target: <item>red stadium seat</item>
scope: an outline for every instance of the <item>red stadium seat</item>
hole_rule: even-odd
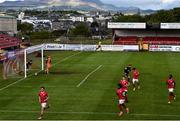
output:
[[[115,40],[113,44],[120,45],[136,45],[137,43],[137,37],[133,36],[131,37],[121,37],[117,40]]]
[[[0,34],[0,49],[5,49],[11,47],[19,46],[20,44],[20,40],[18,38],[7,36],[9,35]]]
[[[180,45],[180,37],[144,37],[143,39],[143,43],[145,44],[149,44],[162,45]],[[138,38],[136,37],[120,37],[119,39],[115,40],[113,44],[124,45],[131,45],[138,44],[137,42]]]
[[[143,43],[148,44],[165,45],[180,45],[180,38],[176,37],[144,37],[143,39]]]

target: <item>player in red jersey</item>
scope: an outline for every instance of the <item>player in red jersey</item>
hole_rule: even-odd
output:
[[[119,88],[117,90],[116,88],[116,93],[119,99],[118,108],[119,106],[120,111],[118,115],[121,116],[123,115],[123,109],[125,109],[127,114],[128,112],[129,114],[129,108],[126,107],[125,102],[126,95],[127,93],[124,88],[123,89],[121,84],[118,84]]]
[[[124,75],[121,81],[120,79],[119,85],[120,84],[122,85],[122,89],[123,87],[125,91],[128,92],[128,83],[129,83],[126,79]],[[128,97],[126,93],[125,102],[128,102]]]
[[[133,91],[137,90],[136,89],[136,84],[138,87],[138,89],[140,89],[140,85],[139,81],[138,77],[139,79],[139,71],[135,68],[133,68],[133,81],[132,79],[133,87]]]
[[[174,81],[173,77],[171,73],[169,76],[169,78],[166,83],[167,85],[167,86],[169,93],[169,97],[168,101],[169,99],[168,103],[171,104],[172,101],[175,100],[176,96],[174,93],[175,85],[175,79]]]
[[[48,103],[47,105],[48,99],[48,94],[45,90],[45,87],[41,87],[39,94],[38,93],[39,98],[39,102],[41,105],[41,109],[40,116],[41,117],[37,118],[41,120],[43,116],[45,109],[48,109],[49,107]]]

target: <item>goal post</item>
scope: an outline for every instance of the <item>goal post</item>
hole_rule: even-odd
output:
[[[3,62],[3,77],[4,79],[15,78],[27,78],[29,74],[30,75],[37,73],[44,70],[44,46],[43,44],[41,45],[37,45],[26,48],[27,49],[17,50],[11,51],[6,53],[6,58]]]
[[[36,54],[38,55],[33,55],[38,57],[41,58],[40,61],[40,63],[36,63],[40,65],[38,66],[41,66],[39,70],[37,71],[39,72],[44,70],[44,44],[40,45],[32,46],[30,47],[25,49],[24,52],[24,78],[27,78],[27,74],[28,76],[27,71],[28,71],[27,68],[28,70],[27,66],[28,60],[28,55],[30,55],[36,52],[40,52]],[[30,56],[30,59],[32,59],[32,56]],[[40,55],[37,54],[41,53],[40,54]]]

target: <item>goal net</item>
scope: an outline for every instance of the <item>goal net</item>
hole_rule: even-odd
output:
[[[44,70],[44,57],[43,50],[44,46],[42,45],[38,45],[34,46],[27,48],[23,50],[18,50],[10,52],[9,51],[6,55],[6,59],[3,63],[3,77],[4,79],[13,78],[19,78],[24,77],[24,78],[28,77],[28,75],[36,74]]]
[[[21,65],[24,65],[23,58],[23,51],[16,50],[16,51],[7,52],[5,55],[6,55],[6,56],[3,62],[3,77],[4,79],[15,78],[22,77],[23,75],[23,66]]]

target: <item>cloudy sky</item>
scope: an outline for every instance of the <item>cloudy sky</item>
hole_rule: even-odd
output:
[[[113,4],[120,7],[128,7],[132,6],[134,7],[138,7],[142,9],[168,9],[176,7],[180,7],[180,0],[100,0],[105,3]],[[0,0],[0,2],[6,1],[4,0]],[[13,0],[8,0],[11,1],[15,1]]]
[[[180,0],[100,0],[106,3],[108,3],[112,4],[112,3],[117,6],[121,6],[126,7],[133,6],[138,7],[142,9],[168,9],[176,7],[180,7]]]

